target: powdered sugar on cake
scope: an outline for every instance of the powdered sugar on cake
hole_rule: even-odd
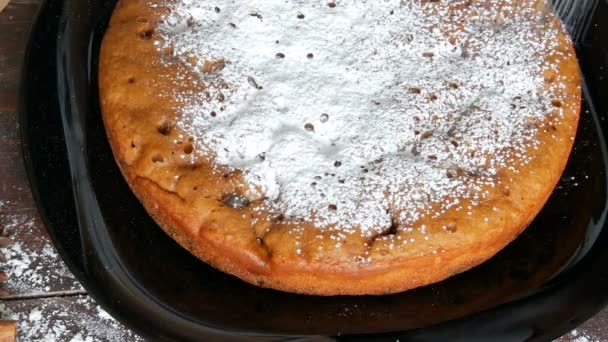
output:
[[[529,162],[522,157],[525,151],[536,146],[534,122],[553,110],[551,92],[544,85],[543,70],[553,67],[545,64],[544,53],[554,49],[556,32],[544,28],[542,14],[526,6],[518,9],[502,5],[505,1],[474,1],[465,14],[458,6],[466,1],[441,2],[389,0],[311,1],[260,0],[219,2],[178,0],[161,24],[159,48],[173,47],[174,56],[198,72],[207,89],[203,94],[175,93],[185,104],[180,110],[179,128],[192,139],[197,151],[215,156],[216,163],[243,170],[252,194],[267,198],[267,207],[287,218],[311,220],[324,229],[350,230],[357,227],[370,236],[387,230],[397,221],[401,227],[411,227],[424,215],[437,214],[458,204],[461,197],[477,202],[485,197],[484,187],[495,185],[498,170]]]

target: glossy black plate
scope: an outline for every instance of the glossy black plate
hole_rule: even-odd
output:
[[[321,337],[357,339],[394,339],[422,341],[441,340],[488,341],[550,340],[577,326],[608,304],[608,231],[605,227],[608,201],[607,151],[602,132],[607,132],[607,75],[608,5],[601,1],[594,15],[588,36],[577,45],[585,80],[585,102],[575,149],[562,180],[548,203],[529,229],[493,259],[470,271],[434,285],[401,294],[372,297],[318,297],[289,294],[255,287],[215,270],[191,256],[163,233],[146,213],[123,180],[115,164],[105,136],[98,105],[96,61],[100,41],[115,0],[49,0],[43,5],[33,31],[25,64],[20,115],[20,123],[25,160],[35,198],[45,223],[61,255],[89,293],[116,318],[143,335],[155,340],[206,340],[255,338],[272,340]]]

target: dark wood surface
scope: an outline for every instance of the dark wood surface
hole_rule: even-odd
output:
[[[114,321],[93,302],[70,273],[52,247],[50,240],[38,216],[22,163],[18,131],[17,108],[19,81],[24,49],[33,17],[41,0],[12,0],[4,11],[0,13],[0,228],[1,235],[0,240],[0,320],[18,320],[21,340],[37,340],[50,336],[57,341],[69,341],[76,337],[85,340],[89,336],[91,340],[126,341],[140,340],[137,336]],[[561,338],[560,341],[608,341],[608,310],[605,310],[579,328]]]

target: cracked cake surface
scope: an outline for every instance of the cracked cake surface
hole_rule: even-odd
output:
[[[178,0],[120,0],[101,47],[99,82],[104,121],[116,160],[133,191],[163,229],[197,257],[252,284],[288,291],[318,295],[394,293],[439,281],[484,262],[514,239],[542,208],[564,169],[575,137],[581,98],[578,65],[572,43],[557,17],[544,1],[494,0],[466,0],[296,1],[262,0],[221,2]]]

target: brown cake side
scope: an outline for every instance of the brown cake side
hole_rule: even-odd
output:
[[[260,209],[263,199],[257,199],[245,208],[233,208],[224,203],[232,194],[245,195],[246,183],[240,171],[214,165],[210,156],[188,157],[197,153],[188,139],[175,125],[176,111],[184,104],[169,95],[174,90],[205,91],[198,81],[199,76],[185,65],[160,63],[162,54],[171,55],[173,51],[160,51],[155,42],[155,29],[166,10],[163,6],[151,7],[145,0],[122,0],[118,4],[102,45],[99,74],[101,102],[106,129],[118,164],[129,185],[148,211],[165,231],[194,255],[223,271],[256,285],[294,292],[320,295],[393,293],[433,283],[476,266],[494,255],[516,237],[531,221],[542,207],[554,188],[567,162],[577,127],[581,97],[578,65],[570,39],[552,14],[547,14],[547,26],[560,27],[559,46],[546,60],[555,60],[558,72],[545,75],[547,86],[557,81],[564,86],[555,92],[555,106],[543,122],[536,122],[539,148],[526,151],[531,162],[513,169],[500,169],[498,186],[484,188],[488,195],[479,204],[462,197],[459,208],[470,208],[464,211],[454,207],[435,217],[424,217],[415,224],[426,227],[425,231],[398,231],[370,237],[356,232],[347,234],[338,249],[332,232],[315,227],[312,223],[284,221]],[[416,241],[406,245],[392,245],[395,238]]]

